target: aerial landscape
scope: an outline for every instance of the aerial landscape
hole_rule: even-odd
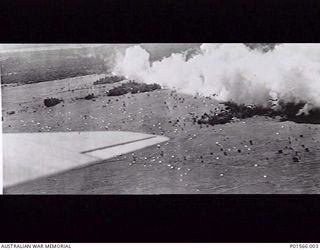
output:
[[[80,167],[72,168],[12,185],[4,186],[4,194],[305,194],[320,193],[320,133],[319,129],[320,119],[320,46],[312,44],[249,44],[115,44],[67,45],[0,45],[2,120],[3,134],[27,134],[105,132],[131,132],[167,138],[161,141]],[[6,182],[6,173],[10,173],[10,164],[4,160],[4,182]],[[8,139],[3,145],[4,150],[11,145]],[[34,152],[33,158],[44,153]],[[21,142],[21,147],[28,147],[27,143]],[[40,164],[47,165],[45,160]]]

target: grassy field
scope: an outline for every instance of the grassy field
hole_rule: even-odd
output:
[[[200,193],[220,194],[241,193],[320,193],[320,170],[320,138],[319,125],[298,124],[265,117],[255,117],[223,125],[209,126],[194,123],[192,117],[196,115],[200,116],[204,113],[223,106],[213,100],[181,94],[165,89],[151,92],[109,97],[105,91],[121,84],[94,85],[91,83],[103,76],[93,75],[15,87],[2,88],[3,116],[3,132],[95,131],[119,130],[164,135],[170,138],[168,142],[125,155],[88,167],[67,172],[5,189],[4,193],[46,193],[121,194]],[[44,107],[43,99],[47,97],[61,98],[65,101],[51,108]],[[93,93],[97,98],[89,100],[82,99],[87,95]],[[300,161],[294,162],[296,153]],[[11,111],[16,111],[11,115],[6,113]]]

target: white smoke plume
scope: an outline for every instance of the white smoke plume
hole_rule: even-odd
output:
[[[157,83],[165,87],[173,88],[181,92],[193,95],[198,94],[205,96],[212,96],[221,101],[232,101],[239,104],[270,105],[270,99],[276,99],[286,102],[305,102],[311,107],[320,107],[320,44],[278,44],[274,49],[267,52],[250,48],[242,44],[202,44],[198,53],[190,57],[185,53],[174,54],[159,61],[151,62],[149,53],[138,45],[126,49],[125,53],[119,56],[114,69],[115,73],[131,79],[147,83]]]

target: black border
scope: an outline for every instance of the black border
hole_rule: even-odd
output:
[[[319,225],[320,217],[318,196],[298,195],[167,195],[107,195],[91,196],[73,195],[65,196],[61,195],[47,196],[9,196],[1,197],[1,242],[263,242],[319,242]]]
[[[319,15],[320,11],[319,1],[314,0],[195,0],[71,0],[2,0],[0,11],[0,42],[6,42],[55,43],[59,42],[68,43],[126,43],[157,42],[195,43],[202,42],[319,42],[320,36],[318,31],[320,23]]]
[[[1,242],[315,242],[319,241],[320,212],[318,195],[185,195],[119,196],[115,195],[97,196],[8,196],[0,196],[0,206]],[[320,42],[320,3],[316,0],[149,0],[2,0],[0,6],[0,43],[92,43],[193,42]]]

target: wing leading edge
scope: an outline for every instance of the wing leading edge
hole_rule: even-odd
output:
[[[11,186],[38,178],[47,176],[96,163],[124,154],[128,153],[169,140],[167,137],[140,133],[111,131],[102,132],[98,131],[92,132],[69,132],[47,133],[3,133],[3,165],[4,169],[3,173],[4,183],[4,187]]]

